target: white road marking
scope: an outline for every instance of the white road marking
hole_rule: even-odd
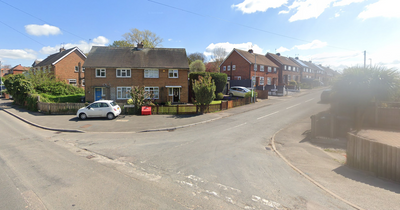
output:
[[[267,115],[257,118],[257,120],[262,119],[262,118],[267,117],[274,114],[278,113],[280,111],[276,111],[276,112],[271,113]]]
[[[299,104],[296,104],[292,106],[285,108],[288,109],[292,108],[301,104],[302,103],[297,103]]]
[[[310,99],[304,102],[308,102],[314,100],[316,98],[311,98],[313,99]]]
[[[225,131],[228,130],[242,126],[246,124],[247,124],[247,122],[242,124],[226,129],[225,130]]]
[[[115,120],[118,122],[128,122],[130,120]]]

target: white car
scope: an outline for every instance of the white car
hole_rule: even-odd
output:
[[[77,111],[77,117],[83,120],[84,120],[90,117],[106,117],[111,120],[118,116],[121,112],[121,108],[114,101],[110,100],[100,100],[93,103],[92,103],[85,107],[81,108]]]
[[[245,97],[245,95],[246,93],[251,91],[251,90],[245,87],[238,86],[234,86],[230,88],[229,92],[229,96]]]

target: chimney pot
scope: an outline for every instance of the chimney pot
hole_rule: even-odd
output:
[[[253,50],[251,49],[248,50],[249,53],[253,53]]]
[[[137,44],[137,48],[143,48],[143,42],[141,42]]]
[[[65,49],[66,48],[62,47],[60,48],[60,52],[65,51]]]
[[[280,56],[280,53],[275,54],[278,56]]]
[[[298,58],[300,57],[295,57],[296,60],[300,59]]]

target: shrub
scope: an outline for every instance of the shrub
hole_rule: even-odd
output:
[[[290,80],[288,85],[293,86],[297,86],[297,82],[295,80],[291,80],[291,82]]]
[[[223,93],[219,92],[221,93],[218,93],[216,99],[218,100],[222,100],[224,97]]]
[[[252,96],[252,92],[250,92],[252,91],[248,92],[245,94],[245,98],[248,98]],[[253,93],[255,96],[256,98],[258,95],[259,94],[255,91],[253,91]]]
[[[216,88],[215,92],[216,94],[222,92],[224,89],[227,82],[227,74],[223,73],[206,73],[208,74],[210,75],[215,84]],[[193,81],[194,80],[198,80],[199,76],[205,77],[206,74],[205,72],[196,72],[194,73],[190,73],[189,77],[191,81],[190,82],[192,85]]]
[[[189,65],[189,70],[191,73],[194,72],[205,72],[205,68],[206,69],[204,64],[203,61],[199,60],[197,60],[193,62]]]

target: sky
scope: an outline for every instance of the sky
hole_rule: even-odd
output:
[[[0,0],[0,60],[3,65],[16,65],[31,66],[36,59],[45,59],[48,55],[58,52],[60,47],[71,48],[77,46],[86,54],[92,46],[107,46],[118,40],[124,40],[122,35],[134,28],[151,31],[163,39],[162,48],[185,48],[188,54],[198,52],[203,53],[210,59],[213,49],[223,47],[228,54],[235,48],[245,50],[253,49],[257,53],[262,54],[279,52],[282,56],[299,57],[303,60],[328,66],[335,70],[341,71],[345,68],[357,65],[364,65],[364,51],[366,51],[366,64],[379,65],[400,70],[400,13],[397,8],[400,4],[399,0],[233,0],[229,1],[203,0],[161,0],[107,1],[103,0],[91,1],[74,0],[64,1],[32,0]]]

